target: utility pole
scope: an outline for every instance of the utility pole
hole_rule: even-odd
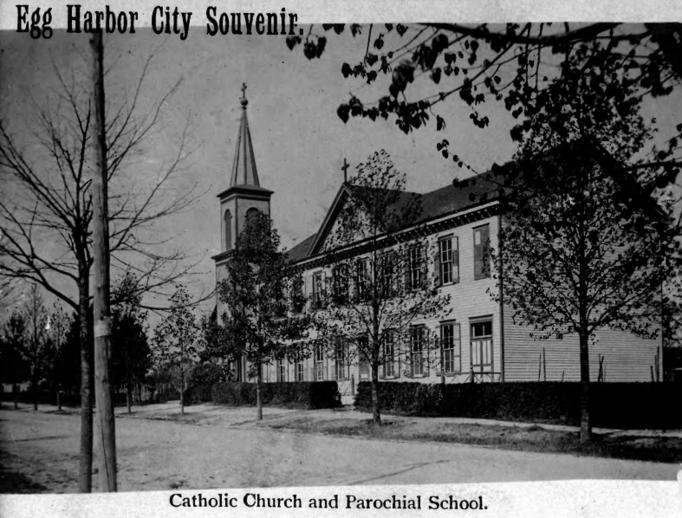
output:
[[[92,105],[94,109],[94,124],[95,136],[91,148],[95,167],[92,174],[93,232],[94,283],[94,334],[95,348],[94,355],[96,420],[97,426],[95,443],[96,447],[100,490],[110,492],[117,491],[116,467],[115,426],[109,376],[110,345],[111,325],[109,302],[109,270],[110,266],[107,197],[107,177],[104,82],[102,30],[93,31],[90,41],[92,60]]]

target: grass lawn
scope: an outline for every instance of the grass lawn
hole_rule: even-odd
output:
[[[682,438],[673,437],[629,435],[625,433],[594,434],[593,443],[586,447],[580,445],[578,432],[549,430],[539,426],[523,427],[517,426],[469,424],[446,422],[425,418],[415,419],[384,416],[382,427],[375,427],[371,421],[339,417],[325,420],[301,416],[265,423],[272,428],[341,435],[359,436],[371,438],[412,441],[431,441],[477,445],[514,450],[563,453],[662,462],[682,462]]]

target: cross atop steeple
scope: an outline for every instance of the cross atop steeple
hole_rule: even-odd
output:
[[[247,87],[246,83],[244,82],[243,81],[241,89],[242,93],[242,96],[240,100],[242,107],[246,108],[248,101],[246,98],[246,94],[245,94]]]

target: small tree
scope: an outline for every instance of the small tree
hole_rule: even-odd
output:
[[[65,351],[70,324],[71,319],[58,302],[53,305],[53,310],[49,313],[46,325],[47,336],[49,343],[50,354],[46,371],[50,387],[55,391],[58,411],[62,411],[62,401],[61,397],[64,388],[62,384],[61,372],[65,365],[64,361],[65,357]],[[77,371],[78,369],[78,363],[70,367]]]
[[[205,374],[210,371],[218,374],[216,381],[224,380],[231,381],[233,377],[231,367],[234,362],[239,360],[236,349],[231,346],[231,342],[226,334],[226,330],[217,318],[217,309],[215,309],[208,315],[204,315],[201,320],[201,338],[203,345],[201,356],[201,363],[206,365],[206,369],[202,372]],[[207,377],[198,372],[198,376],[206,379],[203,383],[207,383],[213,374]]]
[[[284,255],[280,248],[280,238],[269,217],[260,212],[248,215],[244,228],[238,237],[235,249],[227,260],[227,278],[218,285],[218,295],[221,301],[227,305],[227,311],[222,317],[224,332],[224,352],[233,358],[245,357],[250,368],[249,375],[256,378],[257,416],[260,421],[263,417],[261,391],[263,366],[286,354],[293,355],[293,339],[305,336],[308,320],[304,317],[287,313],[286,289],[290,272]]]
[[[21,309],[25,324],[25,337],[20,352],[28,363],[30,370],[30,378],[34,410],[38,410],[38,400],[39,382],[44,372],[48,355],[48,345],[47,328],[48,314],[43,302],[39,287],[34,284],[30,288],[26,299]]]
[[[135,285],[136,279],[131,274],[127,274],[114,290],[112,310],[112,376],[115,386],[125,385],[127,410],[130,414],[133,397],[133,386],[139,386],[144,380],[146,373],[150,367],[150,348],[147,340],[146,325],[147,313],[141,307],[141,296],[130,285]]]
[[[421,213],[420,195],[405,192],[405,175],[397,171],[386,152],[382,149],[357,167],[357,174],[347,185],[348,194],[339,215],[336,228],[331,232],[327,249],[334,270],[327,297],[312,303],[321,307],[317,320],[324,323],[325,332],[335,349],[350,341],[355,347],[347,353],[357,356],[361,365],[368,365],[371,373],[373,423],[381,425],[381,414],[378,393],[380,368],[396,369],[401,357],[406,359],[410,374],[421,375],[426,373],[433,356],[430,352],[437,344],[426,326],[413,326],[417,322],[446,314],[449,297],[438,294],[428,276],[427,261],[428,245],[416,227]],[[412,226],[409,234],[403,231]]]
[[[180,393],[180,402],[181,414],[184,415],[185,398],[185,391],[189,376],[199,359],[198,327],[191,309],[191,299],[185,288],[181,285],[170,298],[171,307],[167,315],[156,327],[154,336],[152,354],[152,368],[158,375],[168,374],[172,383]]]
[[[12,384],[14,409],[18,409],[18,384],[26,379],[30,373],[30,366],[22,352],[25,348],[26,336],[26,323],[24,317],[19,311],[15,311],[11,315],[3,327],[2,332],[0,346],[0,375],[2,380]]]

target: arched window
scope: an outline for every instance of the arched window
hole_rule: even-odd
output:
[[[230,210],[226,210],[224,216],[224,224],[225,246],[225,250],[230,250],[232,246],[231,234],[232,218]]]
[[[254,207],[250,207],[246,212],[246,219],[247,221],[252,217],[257,215],[261,213],[262,212],[258,209]]]

